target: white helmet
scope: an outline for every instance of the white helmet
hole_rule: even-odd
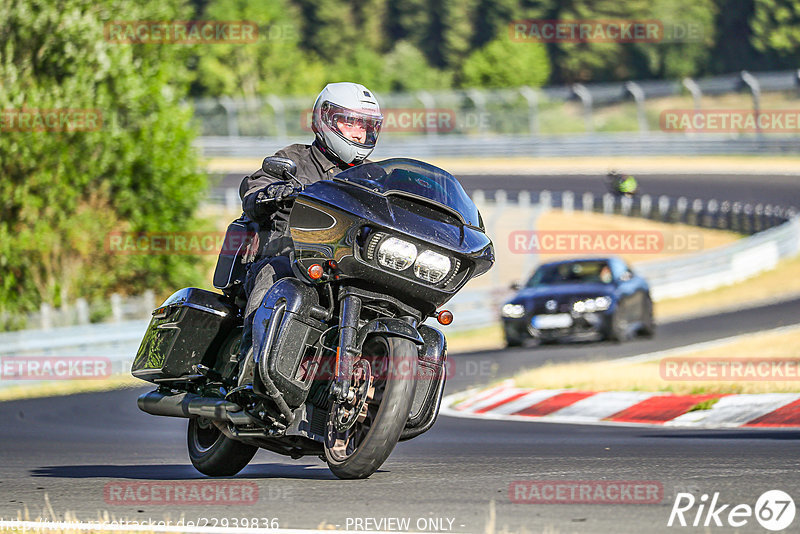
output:
[[[349,82],[329,83],[321,92],[315,101],[312,119],[312,129],[322,146],[331,152],[342,161],[349,164],[360,163],[370,155],[374,148],[381,128],[383,117],[374,94],[362,85]],[[352,126],[357,125],[363,127],[365,134],[360,143],[346,136],[339,128],[340,122]]]

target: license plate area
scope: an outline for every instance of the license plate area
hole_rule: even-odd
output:
[[[574,324],[571,315],[564,313],[559,313],[561,314],[537,315],[533,316],[531,323],[532,326],[537,329],[552,329],[569,328]]]

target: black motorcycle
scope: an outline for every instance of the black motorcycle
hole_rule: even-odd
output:
[[[213,280],[221,294],[193,288],[180,289],[156,309],[133,365],[132,374],[159,386],[138,398],[139,408],[150,414],[188,418],[188,449],[193,466],[208,476],[232,476],[244,468],[260,448],[297,458],[307,455],[321,456],[338,478],[367,478],[381,466],[399,441],[411,439],[430,429],[437,417],[445,383],[446,341],[441,331],[421,323],[432,316],[449,325],[453,314],[437,310],[473,278],[490,270],[495,255],[477,208],[454,177],[442,169],[411,159],[393,159],[351,167],[332,178],[314,183],[295,195],[289,221],[294,250],[290,258],[293,275],[279,279],[269,290],[254,316],[252,347],[240,365],[239,358],[245,300],[242,287],[246,266],[253,256],[253,224],[243,217],[230,225]],[[265,158],[264,172],[296,183],[294,163],[284,158]]]

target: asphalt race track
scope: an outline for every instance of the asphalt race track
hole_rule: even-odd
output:
[[[191,467],[186,454],[184,420],[148,416],[137,409],[135,399],[144,389],[0,403],[0,420],[5,422],[0,449],[0,516],[8,518],[26,506],[34,517],[43,512],[46,493],[55,512],[74,511],[81,520],[97,519],[98,510],[129,520],[177,520],[182,512],[188,520],[254,517],[277,518],[281,528],[356,527],[358,519],[411,518],[412,524],[445,517],[428,530],[484,533],[492,500],[495,504],[495,529],[534,532],[654,532],[675,530],[665,526],[677,491],[720,493],[720,503],[753,503],[766,490],[781,489],[791,494],[800,486],[796,445],[800,432],[775,430],[711,431],[480,421],[442,417],[433,430],[418,439],[399,445],[381,470],[366,481],[337,481],[317,457],[294,461],[262,450],[238,477],[225,482],[258,485],[258,502],[240,506],[118,504],[107,487],[129,483],[183,484],[203,478]],[[800,300],[765,307],[662,325],[654,340],[639,340],[620,346],[608,343],[568,345],[455,355],[455,375],[448,385],[449,393],[506,375],[522,367],[538,365],[545,361],[603,359],[667,348],[791,323],[800,313]],[[508,487],[515,481],[646,481],[658,483],[663,490],[659,504],[532,504],[511,502]],[[759,531],[760,527],[752,520],[742,531]]]
[[[701,176],[662,174],[636,174],[642,193],[656,196],[667,195],[675,198],[684,196],[691,201],[696,198],[707,200],[712,199],[777,205],[784,207],[800,206],[800,175],[763,175],[756,178],[749,175],[725,174],[705,174]],[[607,191],[602,175],[461,175],[457,175],[459,180],[469,193],[477,189],[484,190],[488,198],[493,198],[493,190],[505,189],[510,199],[515,199],[520,190],[535,192],[546,189],[552,191],[572,190],[578,196],[587,191],[599,196]],[[215,187],[222,189],[239,186],[243,173],[225,175]]]
[[[411,529],[444,532],[621,532],[734,532],[732,527],[666,527],[677,492],[718,495],[718,503],[731,505],[719,518],[725,523],[729,509],[738,504],[754,505],[764,491],[778,489],[800,498],[799,430],[700,430],[482,421],[442,417],[430,432],[397,448],[378,473],[363,481],[339,481],[318,458],[289,459],[263,450],[240,475],[221,483],[257,490],[257,498],[246,503],[190,505],[117,502],[112,490],[126,484],[190,485],[204,478],[192,468],[186,453],[184,420],[148,416],[137,409],[136,398],[144,389],[0,403],[0,517],[8,520],[27,508],[32,519],[42,515],[47,497],[55,513],[74,512],[80,520],[98,520],[98,513],[139,522],[183,519],[210,526],[243,518],[275,518],[281,528],[327,528],[400,531],[405,520]],[[660,325],[655,338],[622,344],[584,343],[454,355],[454,374],[447,384],[449,394],[551,361],[601,360],[653,351],[796,323],[800,314],[800,299],[778,304]],[[762,185],[745,176],[704,176],[699,178],[650,175],[638,176],[646,193],[800,206],[800,191],[793,176],[764,176]],[[656,504],[534,504],[513,502],[509,489],[515,481],[638,481],[662,488]],[[493,190],[500,184],[515,197],[515,191],[541,189],[604,192],[601,178],[588,176],[461,177],[467,189]],[[765,532],[753,516],[738,532]],[[684,515],[691,525],[698,509],[697,505]],[[223,185],[238,185],[239,177],[230,176]],[[799,517],[787,531],[796,530]]]

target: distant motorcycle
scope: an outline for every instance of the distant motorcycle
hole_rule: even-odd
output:
[[[449,311],[436,311],[473,278],[490,270],[495,256],[478,210],[455,177],[441,169],[413,159],[391,159],[352,167],[330,179],[313,183],[295,196],[289,221],[294,250],[290,259],[295,277],[282,278],[271,287],[255,314],[252,348],[240,367],[238,356],[243,323],[245,259],[253,255],[251,238],[234,240],[230,236],[253,235],[252,223],[243,218],[231,224],[226,241],[240,245],[222,251],[213,282],[222,294],[194,288],[180,289],[156,309],[132,368],[132,374],[159,386],[138,398],[139,409],[154,415],[188,418],[188,449],[193,466],[208,476],[232,476],[245,467],[260,447],[295,459],[309,454],[322,457],[336,476],[347,479],[368,477],[382,465],[398,441],[414,438],[431,428],[437,417],[445,383],[446,341],[441,331],[421,323],[432,316],[445,325],[453,319]],[[261,167],[269,174],[295,183],[296,167],[290,159],[267,157]]]
[[[624,197],[632,198],[640,193],[638,182],[634,176],[630,175],[624,175],[617,171],[612,170],[606,175],[605,179],[607,187],[610,193],[619,197],[626,196]]]

